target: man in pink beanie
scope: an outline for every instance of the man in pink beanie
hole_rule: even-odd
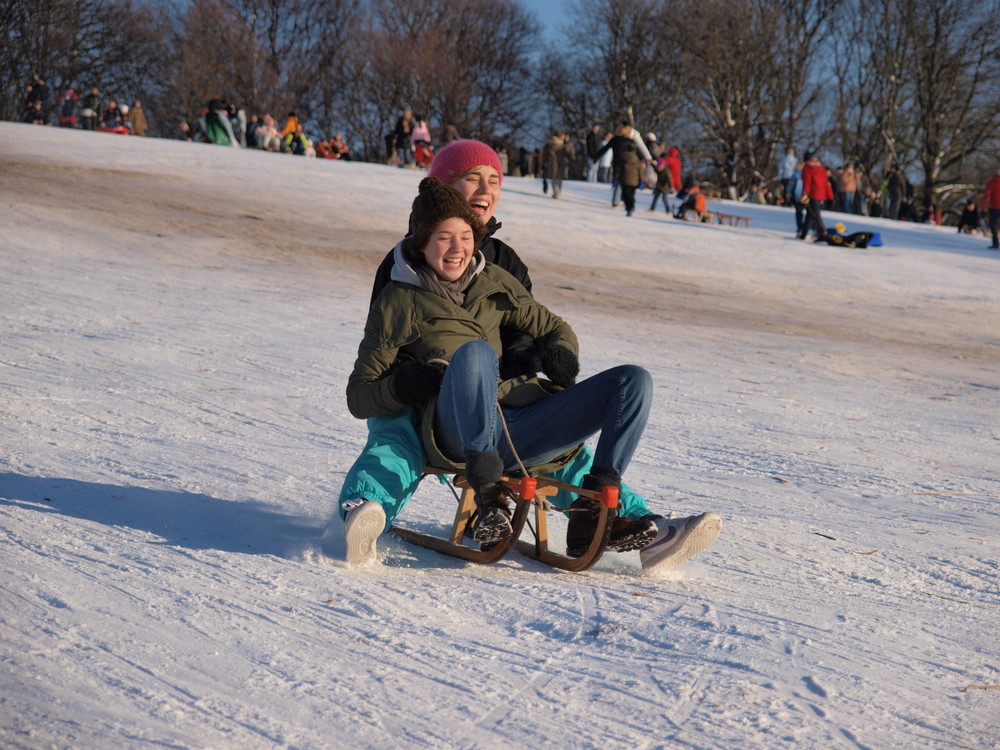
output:
[[[452,142],[436,154],[431,165],[428,176],[437,178],[447,185],[452,184],[457,177],[474,168],[481,166],[492,167],[496,172],[499,181],[497,185],[502,184],[503,173],[499,157],[495,150],[481,141],[466,139]]]

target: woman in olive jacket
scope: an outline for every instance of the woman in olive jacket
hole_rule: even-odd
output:
[[[531,467],[565,460],[588,437],[600,432],[592,469],[583,482],[588,489],[619,485],[648,419],[652,387],[649,373],[636,365],[622,365],[575,384],[579,368],[577,338],[567,323],[537,302],[511,274],[485,261],[476,246],[484,231],[478,216],[460,193],[435,178],[423,179],[411,213],[412,234],[396,246],[392,279],[371,308],[355,365],[347,386],[347,405],[354,416],[364,419],[412,407],[418,411],[424,449],[431,464],[464,469],[479,508],[472,538],[487,545],[511,535],[509,496],[499,482],[504,472],[517,469],[517,457],[503,435],[498,406],[522,463]],[[531,374],[500,381],[501,327],[520,330],[545,343],[539,356],[547,380]],[[583,513],[572,516],[568,537],[587,533],[573,527],[573,519]]]

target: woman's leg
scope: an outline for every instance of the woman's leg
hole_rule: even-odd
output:
[[[484,341],[472,341],[460,347],[452,357],[444,376],[435,411],[435,438],[446,455],[460,462],[467,452],[482,453],[496,449],[499,432],[496,407],[499,376],[499,360],[493,348]]]
[[[441,449],[448,455],[464,462],[466,478],[473,489],[478,510],[472,537],[483,545],[491,545],[511,535],[509,493],[500,483],[504,466],[496,448],[499,431],[496,404],[499,375],[499,358],[488,342],[472,341],[460,347],[452,357],[445,374],[435,410],[435,436]]]

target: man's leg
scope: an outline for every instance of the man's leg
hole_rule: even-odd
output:
[[[574,458],[566,466],[550,475],[555,480],[576,486],[582,486],[583,480],[591,470],[593,463],[593,453],[588,445],[584,445]],[[622,482],[619,496],[620,508],[620,516],[627,519],[639,519],[651,513],[645,499],[626,483]],[[550,499],[553,506],[562,510],[568,509],[577,498],[577,494],[561,490]]]

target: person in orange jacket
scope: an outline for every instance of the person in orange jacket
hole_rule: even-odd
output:
[[[799,235],[799,239],[806,239],[810,229],[814,228],[817,239],[823,238],[826,234],[825,226],[822,220],[821,211],[822,201],[833,200],[834,196],[825,169],[817,157],[808,151],[805,155],[805,163],[801,171],[802,187],[802,194],[800,201],[806,207],[806,217]]]
[[[288,113],[283,127],[280,133],[280,137],[283,141],[289,134],[293,134],[296,132],[296,128],[299,123],[299,119],[294,111]]]
[[[992,239],[991,249],[1000,249],[1000,243],[998,243],[998,224],[1000,224],[1000,170],[999,168],[985,186],[982,207],[983,211],[988,213],[988,218]]]

